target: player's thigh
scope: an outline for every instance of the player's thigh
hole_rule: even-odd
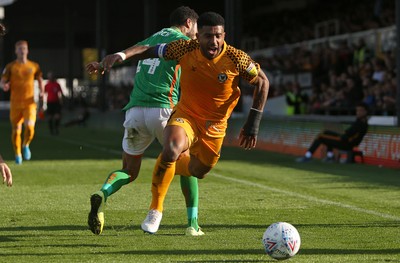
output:
[[[203,174],[204,175],[210,171],[217,163],[220,157],[223,140],[225,138],[211,138],[207,137],[205,138],[200,138],[194,143],[190,149],[191,159],[189,166],[189,171],[194,174],[199,175]]]
[[[342,135],[337,132],[329,130],[324,130],[322,134],[328,136],[332,136],[339,137]]]
[[[332,137],[321,137],[320,140],[322,143],[328,146],[335,148],[343,148],[343,141],[338,136],[337,138],[330,136]]]
[[[164,130],[164,144],[163,142],[164,153],[167,153],[168,151],[173,152],[178,155],[190,148],[190,147],[195,140],[197,140],[196,135],[197,130],[192,127],[191,122],[187,119],[178,115],[173,114],[168,122],[167,126]]]
[[[189,147],[188,137],[186,131],[182,126],[174,125],[167,125],[164,131],[163,149],[162,154],[164,161],[176,161],[180,157],[181,153],[186,151]]]
[[[172,109],[164,108],[148,108],[144,110],[145,121],[147,129],[155,136],[160,143],[161,144],[163,144],[163,133],[169,119],[171,115]]]
[[[34,126],[36,121],[37,111],[37,105],[35,104],[31,104],[27,106],[26,106],[23,111],[23,116],[25,125]]]
[[[13,128],[14,129],[19,127],[20,128],[22,127],[23,119],[23,109],[21,108],[12,108],[14,107],[10,108],[10,112],[9,116],[10,118],[10,122]]]
[[[123,150],[128,154],[133,155],[139,155],[144,153],[144,152],[149,146],[153,141],[155,137],[153,133],[147,129],[145,119],[144,108],[135,108],[137,107],[129,109],[126,113],[123,127],[125,128],[122,143]]]

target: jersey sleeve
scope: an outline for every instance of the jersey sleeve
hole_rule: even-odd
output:
[[[181,40],[174,41],[165,45],[165,49],[163,53],[163,58],[167,60],[176,60],[178,63],[182,57],[187,53],[192,51],[196,49],[198,45],[198,42],[193,40],[189,40],[179,39]]]
[[[238,72],[242,78],[250,83],[254,82],[255,81],[257,76],[260,69],[260,65],[251,59],[251,57],[246,53],[242,51],[229,46],[227,51],[232,60],[236,63]]]
[[[12,63],[8,63],[10,64],[7,64],[2,73],[1,79],[5,81],[9,81],[10,78],[11,68]]]
[[[36,80],[43,77],[41,76],[43,75],[40,67],[39,64],[35,63],[36,72],[34,77],[35,77]]]

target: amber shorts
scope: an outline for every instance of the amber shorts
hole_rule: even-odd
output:
[[[37,106],[34,102],[33,104],[29,104],[23,107],[11,107],[10,110],[10,121],[13,126],[22,125],[23,121],[24,122],[28,125],[35,125],[37,112]]]
[[[199,120],[187,114],[178,108],[175,108],[168,122],[167,126],[173,125],[182,127],[185,131],[188,138],[189,144],[190,154],[193,155],[205,165],[209,167],[215,166],[219,159],[222,146],[227,126],[227,122],[216,122]]]

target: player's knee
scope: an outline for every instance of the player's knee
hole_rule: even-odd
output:
[[[191,175],[199,179],[204,179],[210,170],[212,168],[206,167],[202,167],[190,166],[189,164],[189,171]]]
[[[130,176],[130,182],[131,182],[137,179],[138,175],[138,174],[133,171],[128,171],[128,175]]]
[[[138,168],[140,167],[124,167],[124,169],[129,176],[130,178],[130,182],[135,181],[133,180],[137,179],[139,173],[139,169]]]
[[[181,154],[176,151],[176,150],[168,148],[164,148],[162,154],[162,159],[165,161],[169,162],[173,162],[177,160]]]
[[[172,142],[168,145],[165,145],[163,149],[162,155],[164,161],[172,162],[178,160],[179,157],[184,150],[182,146],[183,145],[178,144],[174,142]]]
[[[199,174],[193,174],[193,176],[199,179],[204,179],[205,178],[207,174],[201,173]]]

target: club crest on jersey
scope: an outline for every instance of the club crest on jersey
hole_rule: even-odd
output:
[[[175,121],[180,123],[184,123],[184,120],[181,118],[175,118]]]
[[[218,81],[221,83],[225,82],[227,79],[228,78],[226,74],[224,73],[220,73],[218,76]]]
[[[246,70],[247,73],[248,71],[249,75],[254,76],[256,76],[258,73],[256,65],[254,63],[250,63],[250,64]]]

